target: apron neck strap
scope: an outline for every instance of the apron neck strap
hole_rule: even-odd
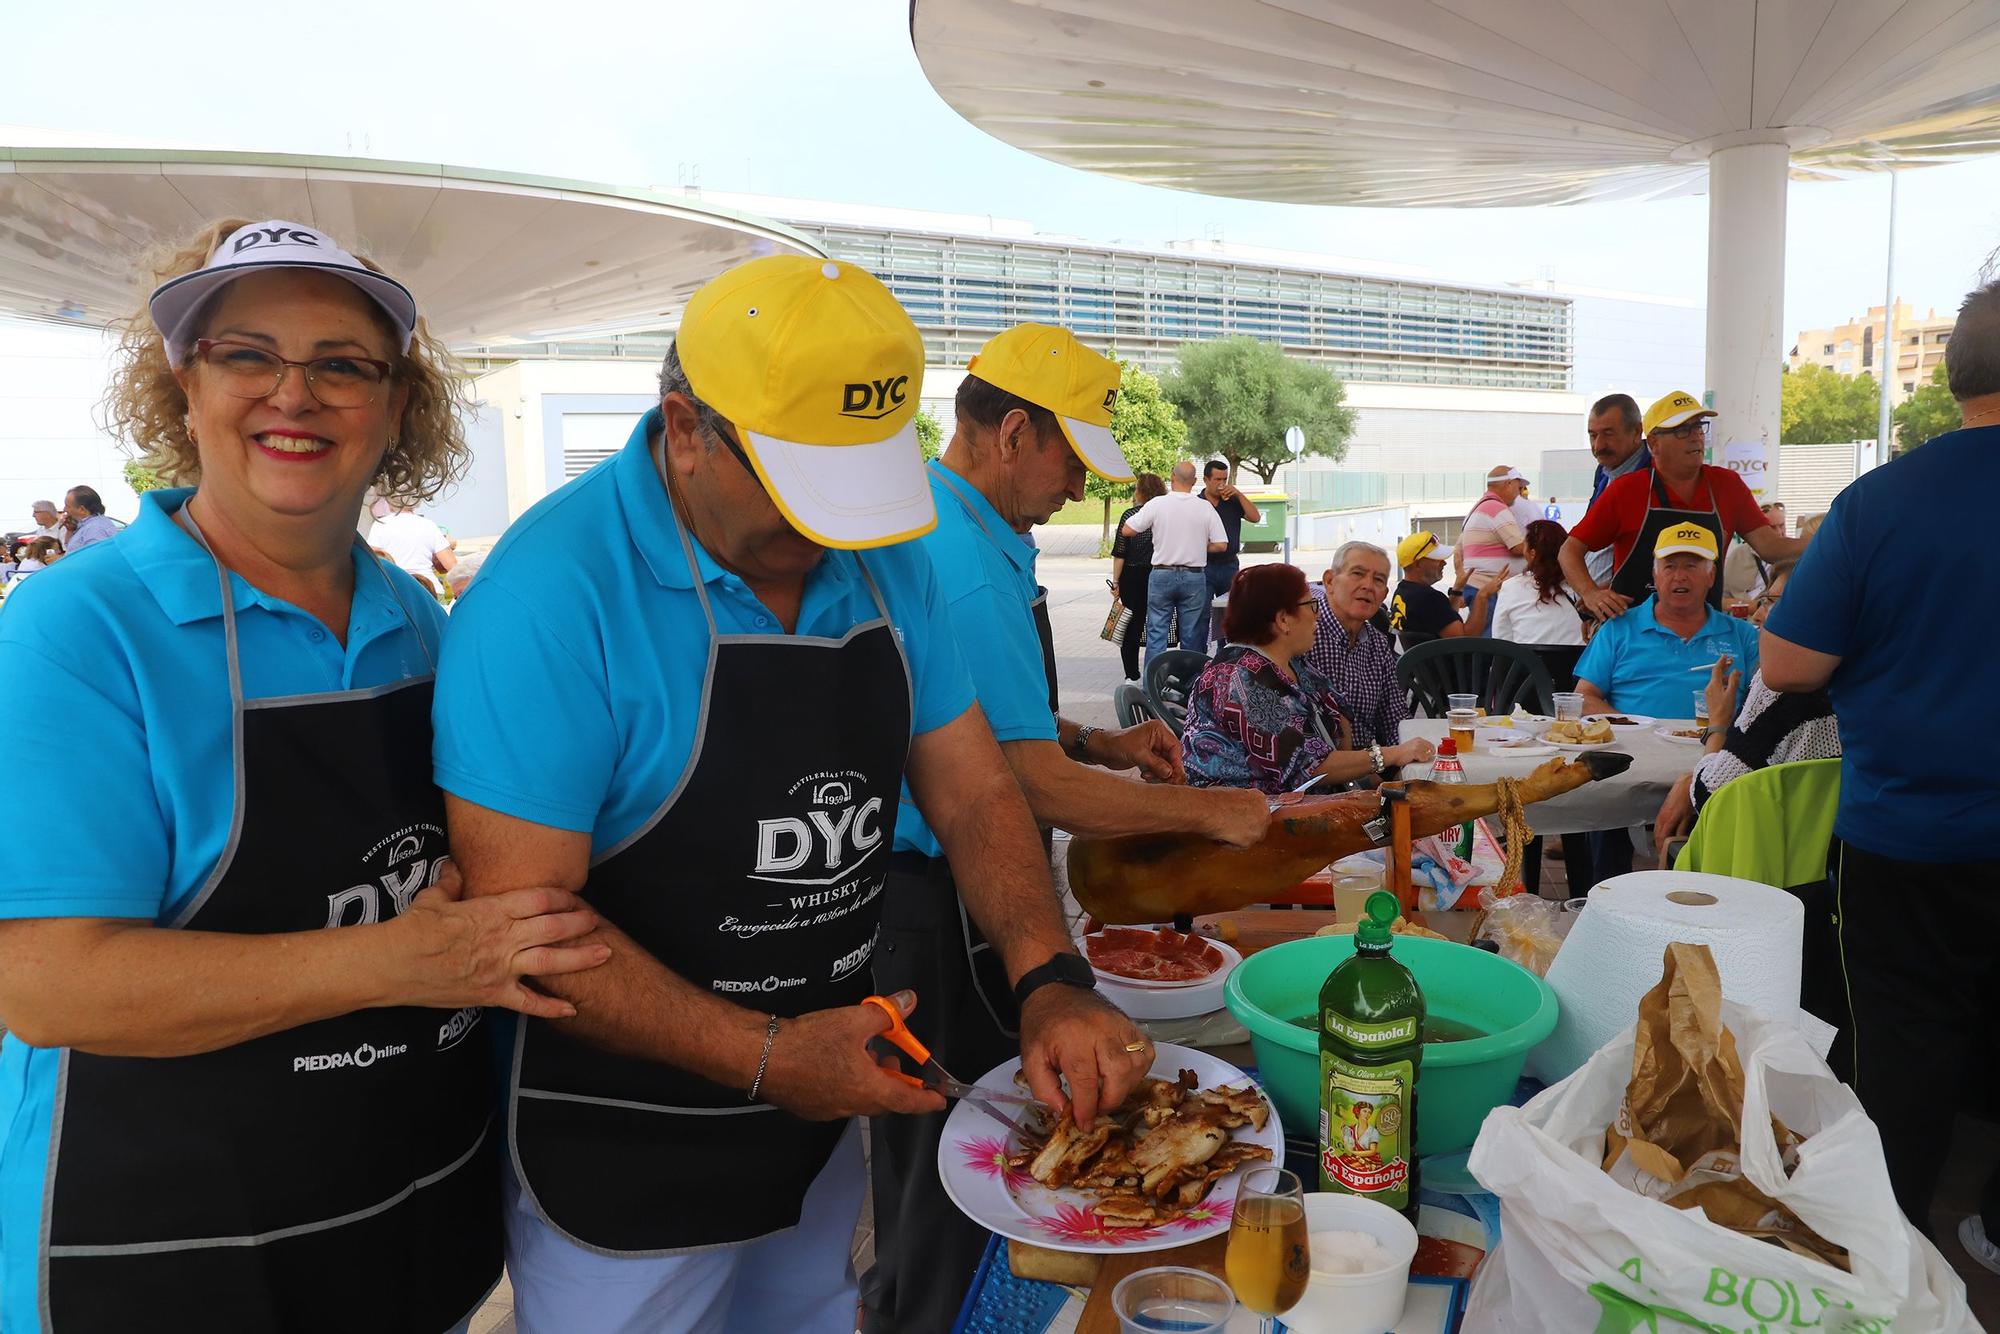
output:
[[[224,631],[226,661],[232,704],[240,708],[244,699],[241,678],[240,647],[230,572],[215,554],[212,547],[189,508],[195,496],[191,495],[173,515],[174,522],[192,537],[210,559],[217,573]],[[431,674],[435,675],[436,663],[428,644],[409,607],[370,548],[367,553],[370,562],[414,634]]]

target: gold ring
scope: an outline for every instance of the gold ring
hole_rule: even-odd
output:
[[[1138,1053],[1144,1051],[1152,1045],[1150,1040],[1142,1039],[1136,1042],[1125,1044],[1124,1051],[1128,1053]]]

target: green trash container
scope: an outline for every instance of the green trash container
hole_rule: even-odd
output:
[[[1240,533],[1242,549],[1247,552],[1269,552],[1279,550],[1285,538],[1288,509],[1291,502],[1287,493],[1273,491],[1253,492],[1245,491],[1246,496],[1260,509],[1262,519],[1254,525],[1246,521],[1241,527]]]

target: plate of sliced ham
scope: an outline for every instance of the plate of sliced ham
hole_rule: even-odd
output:
[[[1224,953],[1228,947],[1199,935],[1181,933],[1169,927],[1108,926],[1083,938],[1084,952],[1100,979],[1127,986],[1177,988],[1202,985],[1227,967],[1234,950]]]

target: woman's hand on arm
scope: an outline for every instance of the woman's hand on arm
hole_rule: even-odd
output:
[[[596,926],[596,917],[571,894],[557,889],[527,889],[479,905],[459,902],[457,872],[446,862],[438,884],[416,896],[406,913],[385,923],[283,933],[244,934],[162,928],[144,920],[107,918],[44,918],[0,922],[0,1019],[32,1046],[74,1048],[106,1055],[170,1057],[216,1050],[303,1024],[377,1006],[418,1005],[447,1009],[498,1004],[548,1015],[566,1006],[521,987],[521,977],[572,972],[602,963],[603,951],[573,943]]]

